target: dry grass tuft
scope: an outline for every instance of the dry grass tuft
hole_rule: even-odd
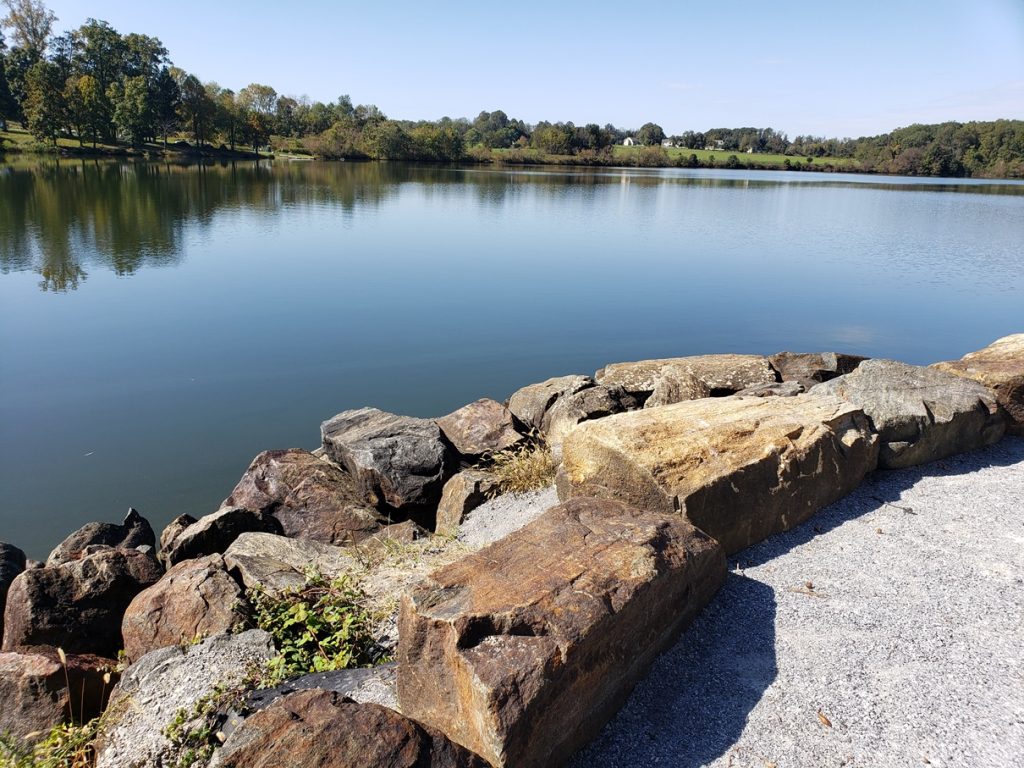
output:
[[[553,481],[557,466],[548,447],[540,443],[534,443],[493,454],[490,458],[491,464],[489,468],[497,477],[497,493],[521,493],[545,487]]]

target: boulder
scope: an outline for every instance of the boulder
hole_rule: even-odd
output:
[[[307,573],[314,570],[328,580],[354,568],[358,562],[343,549],[311,540],[291,539],[274,534],[252,532],[240,534],[223,555],[226,568],[236,574],[246,589],[258,589],[270,593],[279,593],[287,589],[301,587],[307,582]]]
[[[246,698],[244,709],[251,712],[263,709],[281,697],[297,691],[318,689],[333,692],[360,703],[376,703],[394,709],[398,707],[396,693],[397,666],[393,661],[372,667],[344,669],[308,674],[292,679],[272,688],[252,691]],[[237,726],[243,717],[231,724]]]
[[[70,535],[51,552],[46,562],[46,566],[55,566],[77,558],[82,550],[91,545],[105,545],[117,548],[130,549],[147,546],[154,548],[156,543],[155,535],[148,521],[133,508],[130,507],[122,525],[94,522],[87,524]]]
[[[354,479],[363,499],[370,504],[384,503],[393,508],[436,504],[454,461],[435,421],[391,414],[372,407],[342,412],[321,425],[323,444],[328,456],[346,469]]]
[[[538,430],[542,428],[544,415],[555,403],[559,398],[574,394],[595,384],[593,377],[580,375],[569,375],[553,378],[521,388],[511,395],[508,402],[508,408],[515,417],[529,429]]]
[[[358,704],[332,691],[306,690],[283,696],[264,709],[252,715],[230,735],[211,763],[211,768],[359,768],[374,766],[393,768],[487,768],[484,761],[449,741],[441,732],[420,725],[394,711],[375,704]]]
[[[711,396],[711,388],[703,381],[685,367],[666,366],[653,382],[653,389],[650,395],[644,403],[645,408],[656,407],[690,400],[699,399]]]
[[[482,398],[455,411],[437,420],[437,425],[465,462],[474,463],[486,454],[491,454],[511,448],[525,441],[525,436],[518,431],[511,411],[500,403],[487,398]]]
[[[757,385],[740,390],[733,396],[738,397],[794,397],[805,392],[805,387],[801,382],[795,381],[783,381]]]
[[[719,541],[729,554],[803,522],[820,509],[853,490],[877,463],[877,442],[862,411],[835,397],[804,397],[790,398],[721,398],[696,400],[614,416],[578,426],[563,444],[563,466],[556,481],[560,497],[593,496],[621,499],[640,508],[668,514],[681,512],[690,522]]]
[[[996,400],[1008,416],[1007,434],[1024,436],[1024,333],[1003,337],[981,350],[967,354],[959,360],[937,363],[933,366],[939,370],[979,382],[995,393]]]
[[[228,574],[223,557],[219,554],[184,561],[174,565],[157,583],[137,594],[126,610],[121,625],[125,656],[130,664],[150,651],[169,646],[192,643],[201,638],[228,632],[247,621],[251,614],[244,592],[237,582]]]
[[[173,519],[164,529],[161,533],[159,543],[159,551],[156,557],[167,567],[171,567],[166,558],[166,553],[171,547],[173,541],[187,528],[198,521],[189,514],[182,514]]]
[[[0,734],[8,733],[16,738],[25,739],[31,734],[43,735],[58,724],[72,720],[83,722],[98,716],[103,710],[116,678],[115,661],[88,654],[65,654],[65,664],[54,647],[31,647],[21,651],[0,653],[0,724]],[[104,680],[107,672],[113,676]]]
[[[1005,421],[991,392],[982,384],[932,368],[919,367],[892,360],[874,359],[863,362],[854,372],[815,386],[811,393],[837,396],[864,410],[880,440],[879,467],[884,468],[902,468],[924,463],[985,446],[998,441],[1004,435]]]
[[[356,543],[380,528],[382,521],[375,509],[363,501],[351,477],[333,464],[302,449],[263,451],[253,461],[222,507],[242,507],[272,516],[279,521],[284,536],[307,539],[338,545]]]
[[[455,535],[466,515],[486,501],[489,494],[497,488],[496,476],[485,470],[466,469],[452,476],[444,486],[440,503],[437,510],[435,532],[444,535]]]
[[[11,586],[5,611],[3,650],[14,650],[22,646],[51,645],[63,648],[68,653],[90,653],[113,659],[122,647],[120,627],[123,615],[131,600],[141,591],[159,580],[163,571],[153,556],[134,550],[93,545],[85,550],[80,558],[60,565],[27,570],[17,576]]]
[[[567,433],[580,423],[639,408],[641,403],[621,387],[598,384],[573,394],[562,397],[546,412],[543,422],[542,431],[549,445],[560,445]]]
[[[96,743],[96,768],[141,768],[178,764],[173,745],[163,732],[180,710],[190,711],[200,699],[215,691],[240,685],[252,669],[262,666],[274,656],[275,652],[270,636],[258,629],[235,635],[217,635],[187,647],[169,647],[150,652],[126,669],[111,697],[104,719],[104,727]]]
[[[26,569],[26,557],[24,552],[15,546],[0,541],[0,643],[2,640],[4,627],[3,618],[7,594],[11,584],[17,575]]]
[[[815,385],[852,372],[862,362],[868,358],[861,356],[830,352],[822,353],[803,353],[781,352],[769,357],[768,360],[783,382],[799,382],[805,391]]]
[[[675,377],[682,379],[682,374],[693,376],[707,387],[711,396],[727,395],[757,384],[769,383],[777,380],[775,372],[765,357],[753,355],[721,354],[650,360],[611,364],[596,373],[595,378],[599,383],[622,386],[625,390],[643,400],[652,394],[660,379]]]
[[[281,524],[271,515],[264,511],[255,511],[240,507],[227,507],[205,516],[183,529],[169,541],[163,552],[164,561],[171,566],[184,560],[196,558],[215,553],[224,553],[236,538],[245,532],[264,532],[278,534],[282,531]]]
[[[610,500],[577,498],[549,510],[532,523],[489,546],[435,572],[403,596],[400,615],[398,690],[402,713],[438,729],[494,765],[521,768],[559,765],[590,739],[618,709],[649,666],[712,597],[725,579],[726,561],[720,546],[679,516],[650,513]]]

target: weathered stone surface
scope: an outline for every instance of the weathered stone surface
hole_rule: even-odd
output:
[[[621,387],[598,384],[573,394],[562,397],[546,412],[543,422],[542,431],[546,440],[549,445],[560,445],[567,433],[580,423],[639,408],[641,403]]]
[[[525,440],[525,436],[518,431],[511,411],[502,404],[487,398],[481,398],[437,420],[437,424],[445,436],[464,460],[471,463],[485,455],[512,448]]]
[[[228,573],[222,555],[214,554],[202,558],[184,561],[172,567],[158,582],[139,593],[128,606],[121,624],[125,656],[130,663],[151,651],[168,646],[192,643],[197,639],[227,632],[248,619],[250,612],[243,590]]]
[[[511,395],[508,402],[508,408],[516,418],[528,428],[538,430],[542,429],[544,415],[555,403],[559,398],[571,395],[595,385],[593,377],[580,375],[568,375],[554,378],[521,388]]]
[[[187,528],[198,521],[192,515],[182,514],[173,519],[161,532],[157,557],[167,568],[171,565],[167,563],[166,554],[171,547],[173,541]]]
[[[77,558],[82,550],[91,545],[105,545],[117,548],[132,549],[143,546],[155,547],[156,541],[154,533],[148,521],[133,508],[130,507],[122,525],[97,522],[88,523],[70,535],[51,552],[46,562],[47,566],[59,565]]]
[[[113,658],[122,647],[120,627],[125,609],[139,592],[160,579],[162,570],[153,555],[131,550],[92,545],[85,549],[81,558],[59,565],[27,570],[17,576],[11,586],[5,611],[3,650],[13,650],[22,646],[51,645],[63,648],[68,653],[90,653]]]
[[[344,549],[310,540],[291,539],[274,534],[252,532],[241,534],[225,552],[224,561],[227,568],[236,573],[247,589],[261,589],[266,592],[277,593],[289,588],[300,587],[305,584],[307,571],[313,569],[329,580],[343,572],[354,568],[357,563]]]
[[[740,397],[794,397],[806,391],[804,385],[798,381],[784,381],[766,384],[756,385],[739,391],[733,396]]]
[[[880,440],[879,467],[884,468],[902,468],[940,459],[954,454],[976,449],[998,441],[1004,435],[1005,421],[991,392],[981,384],[932,368],[919,367],[892,360],[875,359],[865,361],[852,373],[815,386],[811,393],[837,396],[864,410]]]
[[[496,766],[557,766],[596,733],[615,712],[650,664],[715,593],[725,577],[726,562],[720,546],[679,516],[644,512],[615,501],[579,498],[555,507],[517,532],[430,575],[403,597],[400,616],[398,700],[405,715],[434,726]]]
[[[265,664],[275,653],[270,636],[260,630],[252,630],[236,635],[217,635],[192,646],[163,648],[147,654],[127,668],[112,695],[105,718],[105,725],[96,746],[97,755],[96,768],[147,768],[175,765],[171,744],[162,731],[174,718],[179,709],[190,710],[198,700],[220,686],[226,687],[238,685],[252,668]]]
[[[645,408],[657,407],[674,403],[703,398],[711,396],[711,390],[709,386],[685,367],[666,366],[653,382],[653,390],[644,403]]]
[[[211,766],[217,768],[360,768],[374,766],[393,768],[486,768],[485,761],[452,743],[435,729],[422,726],[394,711],[374,704],[357,704],[332,691],[310,690],[289,694],[248,718],[228,739],[216,755]]]
[[[265,708],[283,696],[299,691],[316,689],[334,692],[359,703],[374,703],[398,710],[396,693],[397,663],[389,662],[374,667],[337,670],[309,674],[289,680],[272,688],[255,690],[246,697],[245,708],[251,711],[257,711]],[[237,727],[241,720],[232,723]]]
[[[936,363],[933,367],[943,371],[979,382],[994,392],[998,403],[1010,417],[1006,433],[1024,436],[1024,333],[1003,337],[981,350],[969,353],[957,361]]]
[[[436,504],[454,461],[435,421],[391,414],[371,407],[342,412],[321,425],[323,444],[330,458],[345,468],[355,480],[358,489],[367,503],[376,504],[382,502],[394,508]]]
[[[440,503],[437,510],[435,532],[444,535],[454,535],[467,514],[485,502],[489,493],[495,489],[497,482],[493,474],[484,470],[466,469],[452,476],[444,486]]]
[[[351,477],[329,462],[301,449],[263,451],[253,461],[222,507],[242,507],[271,515],[279,521],[284,535],[293,538],[303,538],[338,545],[356,543],[380,528],[382,520],[374,508],[364,502]]]
[[[3,617],[8,590],[15,577],[26,569],[26,557],[24,552],[15,546],[0,541],[0,642],[2,642],[4,626]]]
[[[830,352],[820,353],[803,353],[781,352],[767,358],[783,382],[795,381],[801,383],[806,392],[817,383],[830,380],[838,376],[850,373],[862,362],[868,358],[861,356]]]
[[[240,507],[227,507],[205,516],[183,529],[169,542],[163,551],[164,561],[170,566],[182,561],[216,553],[224,553],[236,538],[245,532],[262,532],[280,534],[282,530],[281,525],[273,516],[263,511],[255,511]]]
[[[679,377],[684,386],[686,381],[680,377],[685,373],[694,377],[706,386],[712,396],[730,394],[754,385],[776,381],[776,375],[766,357],[752,355],[722,354],[659,359],[611,364],[596,373],[595,378],[599,383],[622,386],[626,391],[642,399],[652,394],[660,379]]]
[[[671,513],[681,510],[692,523],[718,540],[729,554],[806,520],[815,512],[854,489],[877,462],[877,442],[862,411],[836,397],[803,397],[791,398],[721,398],[697,400],[619,415],[578,426],[563,444],[563,466],[557,479],[560,498],[594,496],[620,499],[652,511]]]

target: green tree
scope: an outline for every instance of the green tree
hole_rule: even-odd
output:
[[[182,120],[189,126],[197,146],[201,146],[206,141],[212,120],[215,114],[215,106],[202,83],[193,75],[177,70],[179,77],[180,100],[179,107]]]
[[[7,120],[16,118],[17,112],[17,106],[9,86],[6,74],[6,47],[4,37],[0,30],[0,130],[7,131]]]
[[[106,22],[89,18],[74,34],[78,42],[77,67],[81,73],[91,75],[97,82],[101,96],[101,109],[104,138],[112,143],[116,141],[115,128],[113,121],[113,106],[110,99],[111,88],[120,81],[123,73],[125,54],[125,45],[122,36]]]
[[[253,83],[242,89],[238,95],[238,103],[245,112],[246,116],[246,126],[254,149],[258,157],[260,144],[269,142],[269,138],[273,128],[277,99],[277,93],[271,86]]]
[[[397,122],[389,120],[376,121],[363,130],[361,143],[364,153],[371,158],[387,160],[404,159],[410,156],[412,149],[412,143],[408,134]]]
[[[12,39],[15,45],[28,51],[38,60],[45,54],[52,27],[57,18],[40,0],[3,0],[3,5],[7,8],[8,14],[0,20],[0,26],[12,29]]]
[[[60,129],[67,123],[63,86],[60,80],[60,72],[58,66],[44,59],[37,62],[31,66],[27,74],[27,91],[24,109],[28,130],[40,141],[51,141],[55,147]]]
[[[113,121],[120,132],[128,136],[133,146],[140,146],[150,134],[154,119],[148,84],[144,76],[127,77],[109,88],[107,95],[113,106]]]
[[[645,146],[660,146],[662,142],[665,138],[665,134],[661,126],[648,122],[641,127],[637,133],[636,137],[639,143]]]
[[[178,122],[178,112],[180,104],[181,95],[179,87],[168,66],[163,66],[158,74],[154,88],[154,123],[157,133],[163,137],[163,142],[166,149],[168,142],[168,134],[177,128]]]

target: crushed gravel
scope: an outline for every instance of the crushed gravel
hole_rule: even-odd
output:
[[[661,657],[621,711],[571,763],[574,768],[645,766],[759,768],[817,768],[821,766],[981,766],[995,768],[1024,766],[1024,438],[1008,438],[991,448],[911,469],[873,473],[859,489],[798,528],[743,551],[730,560],[731,573],[719,594],[672,649]]]
[[[524,493],[511,493],[501,495],[489,500],[479,507],[470,512],[460,526],[458,540],[474,550],[496,541],[523,527],[544,512],[559,503],[554,485]]]

